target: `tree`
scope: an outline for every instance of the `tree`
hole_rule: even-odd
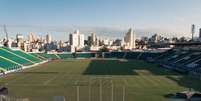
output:
[[[104,46],[98,51],[103,52],[109,52],[109,49],[105,46]]]

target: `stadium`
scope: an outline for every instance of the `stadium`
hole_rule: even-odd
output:
[[[1,86],[7,88],[6,97],[11,99],[7,101],[55,101],[77,101],[184,101],[168,97],[169,95],[181,91],[187,91],[191,89],[198,91],[201,90],[201,69],[201,52],[195,49],[175,48],[162,52],[146,51],[148,52],[90,52],[84,53],[80,52],[74,53],[27,53],[20,50],[7,48],[8,47],[0,46],[0,63],[1,75],[0,82]],[[0,93],[5,93],[1,88]]]

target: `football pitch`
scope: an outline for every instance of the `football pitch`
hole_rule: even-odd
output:
[[[190,88],[197,90],[201,90],[201,81],[192,78],[192,77],[167,70],[154,63],[148,63],[144,61],[138,60],[116,60],[118,59],[110,60],[91,60],[88,59],[84,60],[68,60],[54,61],[21,71],[21,72],[12,73],[0,79],[0,83],[8,88],[9,96],[12,96],[22,98],[28,98],[32,101],[53,101],[54,98],[60,96],[65,97],[65,101],[179,101],[176,99],[168,98],[167,95],[171,93],[175,93],[179,91],[187,90]]]

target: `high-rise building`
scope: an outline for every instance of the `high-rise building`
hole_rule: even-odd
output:
[[[79,50],[81,50],[84,46],[84,34],[79,33],[79,30],[76,30],[74,33],[69,35],[69,39],[71,47],[70,51],[71,49],[71,53],[72,52]]]
[[[91,33],[91,46],[97,46],[98,45],[98,41],[97,38],[96,33]]]
[[[24,49],[23,46],[24,42],[23,35],[21,34],[17,34],[16,36],[17,42],[17,46],[21,49],[23,50]]]
[[[29,42],[32,43],[36,41],[37,39],[34,33],[29,33]]]
[[[23,42],[23,35],[22,34],[18,34],[16,35],[17,43],[22,42]]]
[[[201,40],[201,27],[199,30],[199,37]]]
[[[46,41],[47,43],[51,43],[52,42],[52,38],[50,34],[47,34],[46,37]]]
[[[135,47],[135,37],[134,32],[131,27],[128,32],[127,31],[125,38],[124,36],[125,49],[134,49]]]
[[[192,40],[194,40],[195,29],[195,25],[193,24],[192,23],[191,32],[192,36]]]

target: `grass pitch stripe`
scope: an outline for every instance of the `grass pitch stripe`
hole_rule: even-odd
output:
[[[7,52],[16,56],[24,59],[32,63],[36,63],[28,59],[18,55],[5,49],[1,48],[0,49]]]
[[[150,78],[152,76],[142,76],[141,76],[143,80],[144,78],[144,81],[150,82],[147,84],[150,84],[156,87],[158,87],[160,85],[154,81]]]
[[[1,58],[10,62],[21,66],[22,65],[18,63],[7,58],[0,56],[0,58]]]

